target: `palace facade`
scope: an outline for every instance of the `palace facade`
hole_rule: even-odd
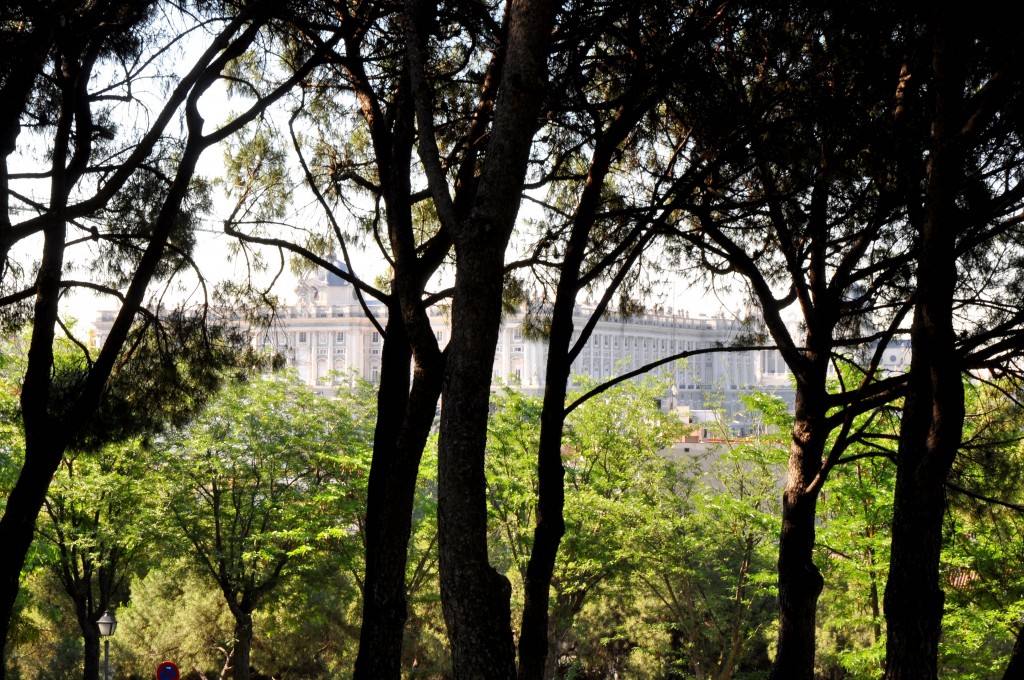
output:
[[[299,284],[293,302],[277,309],[273,323],[254,340],[257,344],[280,354],[305,382],[316,389],[333,392],[355,376],[374,382],[379,379],[383,344],[380,332],[367,316],[368,310],[383,328],[387,322],[387,307],[369,298],[359,301],[355,287],[334,274],[323,271]],[[609,313],[598,321],[589,340],[572,364],[572,374],[602,381],[677,353],[733,345],[739,336],[749,336],[754,329],[736,318],[695,316],[681,310],[659,308],[626,318]],[[712,406],[733,414],[742,410],[739,395],[756,390],[775,392],[792,405],[793,391],[789,370],[776,350],[748,350],[701,354],[654,369],[658,376],[670,379],[671,386],[662,400],[663,408],[700,412]],[[524,331],[524,314],[514,314],[503,319],[493,366],[494,386],[509,385],[536,395],[543,393],[548,345]],[[448,318],[440,309],[432,309],[430,321],[441,347],[450,337]],[[93,342],[101,343],[113,317],[112,313],[100,313]],[[593,306],[577,304],[575,328],[580,329],[591,316]]]
[[[379,378],[382,340],[379,330],[369,321],[352,285],[333,274],[323,272],[298,286],[294,303],[281,308],[274,323],[259,340],[267,349],[281,353],[308,385],[330,389],[352,374],[374,382]],[[750,336],[753,329],[740,320],[722,317],[692,316],[685,312],[661,308],[627,318],[607,314],[598,321],[590,338],[572,365],[572,373],[601,381],[680,352],[732,345],[740,335]],[[791,403],[793,393],[789,370],[776,350],[750,350],[703,354],[656,369],[659,376],[671,377],[671,387],[662,406],[704,410],[711,402],[731,412],[740,410],[739,395],[754,390],[774,391]],[[514,314],[503,319],[492,372],[495,386],[511,385],[534,395],[543,393],[548,344],[524,331],[524,314]],[[441,310],[433,309],[429,319],[442,348],[451,335],[447,316]],[[387,308],[375,301],[364,297],[365,306],[383,327],[387,321]],[[593,310],[589,305],[578,304],[575,328],[583,327]]]

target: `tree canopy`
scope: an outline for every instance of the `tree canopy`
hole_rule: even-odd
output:
[[[0,520],[0,644],[5,644],[42,509],[56,527],[78,525],[77,500],[56,471],[90,471],[92,451],[161,441],[153,466],[184,482],[167,505],[236,620],[235,677],[248,674],[252,616],[299,554],[334,549],[361,598],[355,677],[396,679],[411,662],[408,637],[444,639],[449,661],[422,646],[413,661],[448,667],[452,677],[548,678],[563,673],[616,673],[632,658],[636,631],[662,625],[657,658],[668,678],[685,672],[722,677],[772,666],[775,679],[811,679],[822,662],[898,678],[971,664],[941,635],[944,612],[962,623],[957,587],[998,606],[982,589],[989,557],[947,534],[976,521],[982,498],[1009,512],[1019,511],[1014,492],[998,478],[1016,478],[1015,420],[987,419],[978,394],[1016,404],[1022,340],[1021,33],[1002,16],[939,5],[708,1],[568,2],[174,0],[70,2],[10,2],[0,9],[0,198],[0,318],[25,346],[4,355],[3,437],[20,444],[0,451],[6,495]],[[571,397],[570,368],[602,313],[636,311],[664,274],[739,295],[793,374],[796,398],[790,419],[762,399],[772,428],[721,453],[707,487],[701,470],[663,464],[649,393],[612,412],[621,394],[603,385]],[[322,266],[354,287],[383,342],[374,413],[373,425],[278,379],[236,383],[242,337],[223,326],[253,327],[241,306],[253,302],[272,319],[271,293],[253,281],[231,283],[219,298],[195,254],[210,222],[234,239],[233,250],[257,270],[290,252],[298,269]],[[493,362],[503,311],[511,304],[528,310],[529,330],[549,345],[542,402],[511,395],[493,403]],[[61,305],[75,290],[97,292],[115,307],[112,328],[93,347]],[[883,350],[897,340],[910,342],[910,371],[896,376],[879,368]],[[770,559],[766,529],[778,531],[775,591],[760,571]],[[623,613],[594,595],[606,587],[640,599]],[[215,150],[224,155],[222,177],[202,178],[200,159]],[[364,246],[379,251],[384,271],[365,271],[352,252]],[[576,328],[573,311],[584,294],[596,298],[596,315]],[[189,287],[199,292],[192,310],[171,310],[170,300]],[[770,519],[764,498],[782,482],[782,514]],[[784,481],[771,479],[780,442],[789,452]],[[1012,546],[1016,524],[1000,514],[986,537],[1005,531]],[[845,613],[846,628],[821,613],[821,597]],[[438,313],[452,324],[445,346],[430,325]],[[585,619],[599,644],[567,631]],[[844,650],[818,658],[821,636]],[[717,545],[691,542],[699,524]],[[711,567],[691,560],[696,549],[715,557]],[[222,96],[234,110],[229,116],[213,111]],[[445,621],[439,637],[424,620]]]

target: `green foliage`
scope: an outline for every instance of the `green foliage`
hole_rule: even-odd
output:
[[[359,637],[359,613],[360,595],[358,578],[348,571],[349,566],[333,554],[306,556],[290,577],[283,580],[281,586],[256,617],[254,647],[261,668],[274,677],[289,676],[311,680],[343,677],[350,671],[355,659]]]
[[[567,494],[565,511],[566,529],[556,569],[559,576],[553,586],[556,597],[571,609],[577,606],[590,590],[612,576],[626,576],[640,565],[642,558],[633,551],[640,531],[663,506],[665,496],[686,492],[678,469],[659,455],[682,433],[682,422],[658,410],[656,399],[664,393],[664,384],[650,380],[614,389],[594,398],[570,414],[563,439]],[[593,385],[582,383],[580,394]]]
[[[128,659],[126,666],[139,677],[151,677],[155,665],[165,659],[174,659],[185,673],[198,669],[211,678],[219,676],[232,649],[234,621],[220,587],[189,558],[169,559],[132,584],[132,603],[118,612],[120,623],[115,641],[117,656]],[[267,599],[255,618],[256,634],[252,643],[259,666],[267,675],[322,680],[344,676],[351,668],[358,639],[358,589],[351,575],[342,570],[334,556],[315,554],[306,559]]]
[[[232,138],[224,152],[225,174],[221,182],[229,195],[237,201],[230,220],[257,223],[281,219],[285,214],[293,187],[285,167],[286,155],[282,146],[282,136],[280,131],[273,128],[269,122],[265,120],[257,124],[250,125],[242,136]]]
[[[178,311],[165,314],[162,318],[150,317],[133,328],[92,417],[77,432],[69,447],[76,451],[95,451],[110,443],[125,442],[137,437],[148,437],[170,426],[182,426],[190,420],[219,386],[226,367],[241,369],[259,362],[236,329],[210,324],[201,316]],[[95,351],[77,343],[68,335],[59,335],[55,343],[48,411],[58,418],[71,411],[79,397],[96,359]],[[24,332],[6,340],[0,353],[5,357],[2,372],[6,396],[0,399],[5,431],[0,436],[20,437],[21,406],[17,399],[27,363],[28,337]]]
[[[774,501],[784,453],[764,443],[746,443],[718,453],[703,462],[688,457],[671,461],[664,453],[688,428],[675,417],[657,410],[657,401],[665,386],[654,380],[621,385],[585,403],[569,416],[563,440],[566,492],[564,515],[566,526],[553,579],[550,608],[552,640],[561,677],[602,677],[615,672],[653,678],[671,668],[673,673],[704,673],[716,662],[726,674],[765,665],[770,622],[774,615],[773,540],[778,531]],[[541,402],[510,390],[496,396],[490,425],[487,461],[493,560],[518,575],[513,588],[520,588],[531,543],[536,488],[535,464]]]
[[[967,382],[965,388],[967,414],[962,446],[950,478],[949,509],[945,517],[941,575],[946,598],[939,662],[945,677],[968,680],[998,676],[1006,665],[1024,616],[1024,495],[1021,491],[1021,477],[1024,473],[1024,450],[1022,446],[1022,409],[1010,384]]]
[[[1024,466],[1020,451],[1021,411],[1002,386],[966,381],[967,411],[962,447],[950,479],[940,575],[946,596],[939,664],[942,677],[968,679],[998,677],[1005,666],[1024,613],[1024,572],[1020,567],[1024,553],[1024,527],[1019,482]],[[898,427],[891,409],[879,409],[858,418],[855,426],[862,435],[843,455],[851,461],[835,467],[819,503],[820,524],[817,530],[818,562],[823,568],[826,586],[819,603],[819,669],[840,672],[851,678],[876,678],[884,660],[884,622],[880,609],[888,567],[895,467],[885,449],[893,440]],[[996,499],[1005,505],[992,504],[985,499]]]
[[[537,491],[536,470],[536,452],[538,448],[541,401],[514,389],[507,388],[493,397],[493,413],[488,425],[487,471],[490,532],[500,536],[500,540],[488,542],[492,549],[491,562],[504,571],[513,567],[524,578],[530,551]]]
[[[24,586],[19,594],[19,601],[6,660],[8,677],[41,680],[79,680],[82,676],[83,647],[81,634],[75,620],[74,608],[53,570],[39,568],[26,573],[23,579]]]
[[[1007,663],[1024,615],[1024,524],[1020,511],[990,506],[947,515],[947,538],[943,549],[941,577],[946,599],[939,661],[944,677],[965,680],[999,677]]]
[[[249,616],[299,564],[306,562],[321,550],[332,556],[333,567],[353,575],[361,572],[361,521],[369,463],[371,410],[355,393],[343,402],[316,395],[292,375],[280,374],[241,379],[227,386],[192,425],[157,444],[166,454],[165,474],[175,481],[165,498],[178,533],[207,574],[215,580],[235,618]]]
[[[24,462],[24,439],[20,419],[20,376],[13,373],[10,369],[12,361],[11,355],[4,351],[0,351],[0,512],[6,505],[6,498],[17,479],[18,474]]]
[[[191,560],[169,558],[151,569],[145,576],[134,579],[131,585],[131,604],[118,610],[119,626],[112,642],[112,653],[125,660],[125,665],[140,677],[151,677],[156,664],[172,658],[185,673],[197,670],[217,678],[231,648],[233,620],[223,596],[216,584],[208,575],[197,569]]]
[[[103,224],[116,225],[116,233],[110,234],[98,243],[88,270],[103,277],[103,283],[113,289],[124,288],[130,283],[137,269],[146,244],[150,240],[169,190],[169,179],[173,174],[181,153],[181,140],[173,140],[162,149],[153,167],[132,175],[123,188],[106,204],[98,217]],[[156,281],[166,280],[190,267],[197,242],[197,231],[203,219],[212,209],[211,186],[207,180],[196,177],[190,182],[188,191],[176,216],[166,252],[154,275]]]
[[[787,453],[773,434],[736,439],[726,436],[723,443],[698,460],[700,468],[686,470],[692,476],[690,493],[674,496],[643,540],[644,568],[640,573],[645,587],[657,603],[650,623],[663,631],[659,655],[675,677],[762,677],[767,666],[767,652],[775,618],[775,540],[779,530],[777,495]],[[778,413],[778,400],[761,396],[760,403],[770,407],[769,413]],[[725,422],[718,425],[727,431]]]
[[[819,650],[819,666],[838,665],[854,678],[877,678],[884,662],[884,623],[881,610],[881,595],[884,591],[889,562],[889,549],[896,467],[888,458],[875,457],[861,459],[839,466],[833,471],[819,504],[820,525],[816,536],[817,562],[821,565],[826,585],[819,602],[819,626],[823,648]]]
[[[130,603],[118,608],[119,630],[111,645],[118,667],[146,678],[164,657],[216,678],[232,648],[232,618],[224,587],[187,555],[214,534],[208,498],[215,483],[225,490],[221,524],[263,528],[236,539],[233,582],[271,583],[255,616],[254,657],[263,673],[316,679],[338,677],[351,669],[358,633],[362,559],[362,510],[375,404],[371,386],[363,384],[333,400],[318,397],[292,379],[278,375],[234,380],[189,429],[156,437],[153,449],[132,441],[69,457],[54,481],[40,534],[58,543],[38,542],[33,564],[56,567],[30,573],[12,637],[11,673],[34,678],[72,678],[81,662],[81,644],[73,611],[59,581],[60,544],[79,562],[102,559],[115,543],[127,552],[158,546],[166,556],[156,565],[144,559],[118,573],[133,577]],[[790,417],[779,400],[762,394],[745,399],[754,436],[730,439],[704,458],[666,459],[664,452],[686,428],[654,405],[663,386],[650,382],[620,386],[574,410],[564,432],[567,528],[552,584],[551,615],[561,677],[762,677],[769,660],[774,621],[776,509]],[[943,677],[967,680],[1000,675],[1024,612],[1024,521],[1020,512],[1020,411],[999,390],[971,384],[964,450],[957,464],[951,493],[942,561],[946,608],[940,661]],[[856,423],[864,438],[848,449],[821,496],[816,560],[826,576],[819,614],[818,670],[851,678],[877,678],[885,647],[878,597],[885,587],[894,468],[877,447],[896,425],[885,410],[867,414]],[[493,562],[510,572],[518,593],[532,540],[540,400],[509,390],[496,395],[490,424],[487,463]],[[402,665],[428,677],[450,671],[436,575],[436,460],[432,444],[425,452],[417,494],[407,580],[411,602]],[[8,426],[0,449],[11,461],[22,456],[18,428]],[[0,407],[18,409],[14,383]],[[280,557],[288,558],[280,579],[268,577]],[[189,536],[163,522],[174,518],[189,529]],[[997,498],[1011,507],[983,503],[981,497]],[[204,558],[214,564],[223,554],[210,550]],[[158,532],[170,540],[154,544]]]
[[[99,452],[66,455],[49,488],[42,516],[37,524],[38,541],[35,560],[52,571],[63,585],[65,592],[88,617],[98,616],[101,611],[127,598],[128,578],[146,567],[156,539],[165,528],[159,503],[163,479],[155,473],[156,465],[151,450],[137,442],[109,445]]]
[[[367,471],[368,455],[365,425],[334,403],[313,393],[293,377],[281,375],[246,379],[228,386],[190,428],[172,435],[159,444],[167,453],[168,473],[182,485],[170,493],[169,506],[180,529],[209,566],[223,562],[228,582],[240,587],[249,580],[260,584],[272,578],[279,562],[310,550],[318,541],[335,540],[358,531],[357,510]]]
[[[421,460],[414,504],[412,533],[407,564],[406,588],[409,605],[409,614],[403,643],[402,666],[413,677],[445,677],[451,673],[451,655],[441,607],[438,576],[437,521],[437,435],[429,439]]]

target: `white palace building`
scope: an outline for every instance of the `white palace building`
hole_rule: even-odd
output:
[[[335,275],[322,270],[296,287],[296,301],[278,309],[274,322],[255,342],[286,357],[286,361],[308,385],[327,391],[339,388],[353,374],[375,383],[379,379],[382,338],[364,312],[352,285]],[[732,345],[738,335],[751,333],[751,328],[735,318],[692,316],[682,311],[659,309],[625,319],[608,314],[598,322],[589,341],[573,363],[573,375],[585,375],[600,381],[682,351]],[[659,376],[672,376],[672,385],[661,406],[701,412],[713,401],[729,414],[741,410],[738,395],[755,390],[775,392],[792,405],[793,390],[788,370],[777,350],[751,350],[709,353],[660,367]],[[522,314],[504,318],[495,357],[493,373],[495,387],[510,384],[537,396],[543,392],[547,349],[545,341],[524,336]],[[431,322],[442,348],[450,336],[447,316],[439,310],[431,311]],[[113,314],[100,312],[94,342],[102,342],[113,318]],[[365,302],[383,328],[388,309],[368,297]],[[590,317],[588,305],[577,305],[577,331]]]
[[[309,385],[329,388],[342,376],[353,373],[372,382],[378,380],[382,343],[380,334],[367,318],[351,284],[325,271],[299,285],[295,303],[279,309],[275,323],[262,339],[265,347],[281,353]],[[573,374],[589,376],[599,381],[682,351],[730,345],[739,334],[749,334],[752,330],[734,318],[692,316],[680,311],[661,309],[625,319],[608,314],[597,323],[590,339],[573,364]],[[778,352],[773,350],[753,350],[738,352],[713,352],[662,367],[660,375],[672,374],[674,387],[666,397],[665,408],[705,409],[709,399],[720,401],[727,411],[739,410],[738,395],[755,389],[776,392],[792,403],[791,375]],[[545,341],[524,336],[522,315],[509,315],[503,320],[492,373],[495,385],[514,385],[534,395],[543,393],[547,350]],[[447,316],[439,310],[432,310],[431,323],[442,348],[451,335]],[[381,303],[365,299],[381,326],[385,326],[387,310]],[[577,305],[577,330],[585,324],[590,315],[586,305]]]

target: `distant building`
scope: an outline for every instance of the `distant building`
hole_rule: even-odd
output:
[[[323,271],[298,286],[294,303],[279,309],[275,324],[258,340],[267,348],[281,353],[309,385],[329,387],[351,372],[374,383],[379,378],[382,338],[365,314],[352,285],[333,274]],[[731,345],[740,334],[748,334],[753,330],[739,320],[719,317],[692,316],[682,311],[660,309],[624,319],[610,314],[601,319],[571,368],[573,373],[603,380],[679,352]],[[697,411],[714,401],[730,412],[741,410],[738,395],[757,389],[776,392],[792,404],[792,390],[789,370],[776,350],[707,353],[657,369],[658,375],[671,376],[673,387],[665,396],[663,408],[685,407]],[[500,330],[492,374],[496,384],[514,385],[531,394],[543,393],[548,348],[544,340],[532,339],[524,329],[524,314],[506,316]],[[448,317],[439,310],[431,310],[431,324],[442,348],[450,337]],[[386,323],[387,308],[366,297],[364,302],[383,327]],[[593,309],[587,305],[577,305],[575,327],[581,328]]]
[[[326,390],[340,388],[351,374],[373,382],[379,381],[382,344],[381,334],[366,316],[363,303],[383,328],[387,320],[387,307],[367,297],[361,304],[352,285],[334,274],[322,271],[298,285],[294,302],[278,309],[274,322],[254,342],[282,355],[308,385]],[[755,330],[735,318],[692,316],[683,311],[661,308],[624,319],[612,314],[602,318],[572,366],[573,374],[604,380],[678,352],[732,345],[737,337]],[[672,385],[661,402],[664,409],[706,410],[710,404],[731,414],[742,410],[739,395],[755,390],[776,392],[792,406],[793,394],[790,372],[776,350],[747,350],[703,354],[655,369],[658,376],[670,377]],[[495,385],[512,385],[534,395],[543,393],[548,345],[524,331],[524,315],[518,314],[504,318],[496,350],[493,371]],[[431,324],[442,348],[451,336],[447,315],[436,309],[430,312]],[[114,316],[102,312],[96,326],[96,340],[101,343]],[[581,329],[593,310],[590,305],[577,305],[575,327]]]

